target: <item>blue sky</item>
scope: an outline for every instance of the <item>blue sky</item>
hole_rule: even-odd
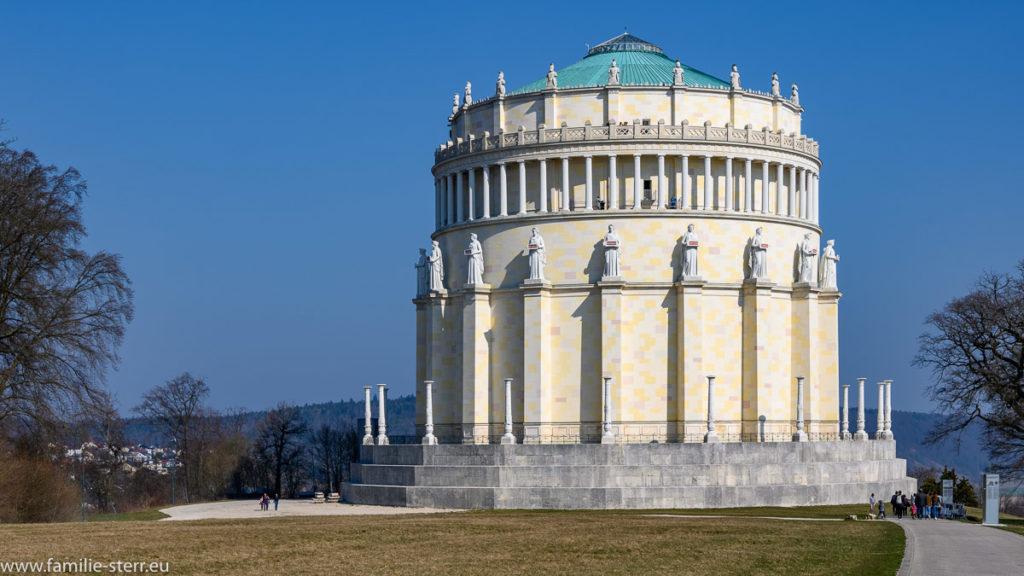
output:
[[[414,262],[433,225],[432,150],[446,138],[451,95],[470,81],[487,95],[500,68],[513,89],[543,76],[549,61],[565,67],[625,28],[693,67],[724,78],[737,62],[745,87],[767,90],[771,73],[800,86],[805,132],[822,144],[821,217],[825,238],[836,238],[840,289],[841,380],[892,378],[895,408],[929,410],[923,391],[931,375],[910,366],[926,315],[969,288],[983,270],[1009,271],[1024,254],[1019,232],[1024,196],[1020,182],[1023,73],[1022,8],[1017,3],[765,3],[594,3],[572,5],[546,3],[139,3],[0,3],[4,57],[0,59],[0,118],[7,121],[5,136],[38,153],[45,162],[79,168],[90,184],[86,215],[89,248],[119,252],[135,285],[137,314],[109,383],[127,410],[149,388],[187,370],[208,379],[216,407],[266,408],[282,401],[302,403],[359,397],[362,385],[385,381],[399,394],[414,390]]]

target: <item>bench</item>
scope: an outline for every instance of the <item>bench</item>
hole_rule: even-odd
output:
[[[327,503],[338,503],[340,499],[340,494],[336,492],[332,492],[328,494],[326,499]]]
[[[320,503],[325,503],[326,501],[324,493],[318,491],[317,493],[316,491],[312,500],[313,504]]]

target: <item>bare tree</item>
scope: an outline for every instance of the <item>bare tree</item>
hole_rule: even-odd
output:
[[[354,427],[350,425],[341,429],[336,428],[324,423],[310,434],[310,450],[317,472],[328,492],[340,492],[342,483],[347,476],[350,464],[358,455],[358,447],[361,440]]]
[[[282,494],[282,477],[295,478],[294,471],[302,467],[304,452],[302,437],[308,429],[297,407],[281,403],[276,408],[268,412],[259,427],[254,449],[265,463],[272,477],[274,494]],[[297,488],[294,482],[289,482],[289,491],[293,496]]]
[[[119,362],[116,353],[133,314],[133,292],[118,255],[105,252],[89,253],[79,247],[86,233],[82,218],[82,204],[87,185],[76,170],[43,165],[31,151],[15,151],[0,141],[0,423],[11,416],[38,419],[54,418],[66,405],[92,402],[101,391],[105,370]]]
[[[988,273],[982,276],[974,291],[947,304],[942,311],[931,314],[926,321],[933,329],[920,337],[920,348],[914,364],[932,368],[936,381],[930,388],[931,395],[948,419],[931,432],[934,440],[956,436],[974,421],[981,423],[988,453],[995,468],[1012,476],[1024,477],[1024,260],[1018,264],[1016,275]]]

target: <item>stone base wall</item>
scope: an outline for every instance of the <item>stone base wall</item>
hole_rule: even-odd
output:
[[[916,491],[916,480],[906,477],[906,460],[895,458],[895,442],[871,440],[797,443],[639,444],[363,446],[359,464],[352,464],[352,479],[342,487],[345,501],[359,504],[451,508],[520,509],[627,509],[821,505],[865,503],[872,492],[885,498],[897,490]]]

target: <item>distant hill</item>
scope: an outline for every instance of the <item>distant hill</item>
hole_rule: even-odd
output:
[[[980,427],[969,427],[962,436],[959,451],[952,440],[937,445],[925,444],[925,438],[934,425],[942,419],[942,415],[913,412],[894,411],[892,428],[896,439],[897,457],[906,459],[908,474],[918,467],[941,469],[946,465],[975,482],[979,481],[987,463],[987,458],[982,448]],[[310,428],[315,429],[324,424],[331,424],[337,427],[356,426],[359,419],[363,418],[365,408],[362,399],[302,405],[299,409]],[[403,436],[414,435],[415,396],[409,395],[387,399],[387,426],[389,435]],[[128,438],[134,444],[165,444],[151,425],[138,419],[130,419],[127,424]],[[238,416],[246,419],[242,428],[252,435],[267,411],[253,411]],[[877,415],[875,410],[866,410],[866,429],[873,437]],[[855,431],[856,409],[851,407],[850,431]],[[376,412],[376,400],[372,411]]]

